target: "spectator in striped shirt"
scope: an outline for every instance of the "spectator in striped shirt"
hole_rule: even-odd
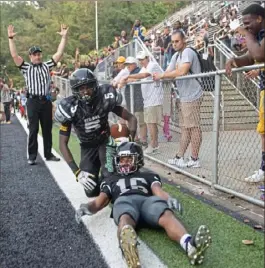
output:
[[[50,91],[51,78],[50,73],[51,69],[59,62],[62,57],[65,46],[66,45],[68,29],[63,23],[61,26],[61,31],[57,33],[60,34],[62,38],[56,53],[52,57],[51,59],[45,62],[42,61],[42,51],[40,47],[34,46],[29,49],[29,54],[30,62],[25,62],[22,57],[18,55],[14,40],[15,34],[13,25],[8,25],[8,33],[10,53],[15,63],[19,68],[25,80],[27,91],[27,97],[28,99],[26,105],[29,124],[28,153],[28,165],[35,165],[38,151],[38,145],[37,138],[39,127],[39,121],[41,125],[44,143],[44,155],[47,161],[57,161],[61,160],[52,154],[52,105]]]

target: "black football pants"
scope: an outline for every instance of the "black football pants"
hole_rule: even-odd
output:
[[[10,108],[10,102],[4,102],[3,105],[4,105],[4,109],[6,120],[6,122],[10,121],[10,117],[11,113]]]
[[[38,150],[38,142],[37,140],[39,128],[39,123],[40,123],[42,130],[43,141],[44,149],[44,154],[45,158],[51,158],[52,140],[52,104],[50,100],[43,99],[39,99],[38,97],[33,98],[29,97],[27,100],[27,113],[29,125],[28,149],[28,159],[35,160],[37,156]]]

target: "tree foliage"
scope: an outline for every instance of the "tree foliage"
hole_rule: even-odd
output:
[[[91,1],[39,1],[41,7],[37,9],[22,2],[11,5],[2,3],[0,16],[1,22],[0,48],[1,52],[0,59],[1,71],[5,65],[8,72],[15,82],[15,86],[23,86],[23,80],[13,62],[9,52],[7,33],[7,25],[13,24],[17,33],[15,40],[18,53],[26,60],[28,60],[28,48],[33,45],[38,45],[43,49],[44,59],[47,59],[56,52],[60,40],[60,36],[55,33],[60,30],[60,24],[63,23],[69,25],[69,39],[65,52],[64,61],[69,60],[74,58],[75,50],[78,46],[81,54],[86,54],[95,49],[95,4]],[[98,1],[98,11],[99,47],[103,47],[112,43],[114,34],[125,30],[129,33],[135,19],[141,19],[143,24],[147,29],[158,23],[183,6],[185,2],[178,2],[166,1],[162,2],[154,1],[135,1],[103,1]]]

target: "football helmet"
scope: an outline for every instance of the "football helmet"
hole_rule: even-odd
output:
[[[141,147],[141,146],[134,142],[122,142],[117,148],[116,154],[114,157],[114,163],[117,173],[124,175],[128,175],[137,171],[142,167],[144,166],[144,162],[143,151]]]
[[[94,99],[98,92],[99,85],[96,77],[93,73],[93,72],[86,68],[81,68],[72,73],[69,79],[73,95],[77,96],[79,100],[83,100],[87,102],[91,102]],[[82,85],[83,86],[86,85],[88,89],[92,89],[92,94],[90,95],[85,95],[80,93]]]

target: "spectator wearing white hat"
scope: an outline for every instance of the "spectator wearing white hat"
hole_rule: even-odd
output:
[[[162,119],[163,90],[162,86],[160,82],[155,82],[153,83],[141,84],[141,87],[144,105],[144,119],[149,131],[151,140],[150,139],[150,143],[144,152],[148,154],[154,154],[158,153],[159,146],[158,145],[158,128],[157,124],[161,123]],[[138,79],[152,80],[153,73],[162,73],[160,66],[155,62],[150,61],[149,56],[145,51],[139,51],[136,58],[138,59],[142,67],[140,73],[134,74],[129,75],[125,81],[126,83],[130,79],[135,79],[140,80]]]
[[[133,103],[133,111],[131,105],[131,100],[130,87],[126,85],[125,92],[125,100],[127,104],[127,108],[130,112],[134,114],[137,119],[139,132],[138,139],[139,137],[138,142],[144,147],[148,147],[147,140],[147,126],[144,120],[143,95],[142,97],[141,85],[137,84],[133,86],[133,97],[132,95]],[[124,63],[128,70],[130,74],[130,75],[137,74],[141,71],[141,69],[138,65],[138,61],[136,58],[132,57],[127,57],[125,63]],[[136,79],[127,79],[127,83],[136,81]]]

